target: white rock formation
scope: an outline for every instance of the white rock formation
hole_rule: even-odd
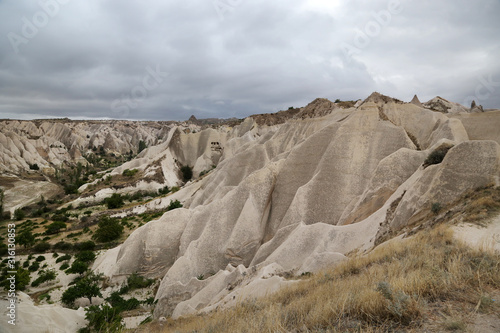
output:
[[[484,141],[479,130],[466,128],[460,118],[451,114],[460,108],[439,98],[423,108],[413,103],[404,103],[376,93],[355,108],[340,109],[327,100],[316,100],[311,106],[287,118],[282,113],[273,118],[250,118],[218,140],[224,143],[225,149],[215,170],[206,177],[180,191],[185,209],[168,212],[160,219],[137,230],[120,248],[115,267],[108,275],[117,277],[137,271],[147,276],[163,277],[156,297],[158,301],[154,316],[178,316],[199,311],[206,311],[228,303],[232,297],[256,288],[252,283],[261,283],[268,267],[280,267],[276,271],[300,273],[315,272],[343,259],[346,254],[355,249],[369,249],[383,231],[403,228],[412,223],[418,213],[436,201],[447,203],[469,189],[492,183],[500,184],[500,145],[494,141]],[[206,143],[199,138],[215,134],[200,132],[190,138],[178,137],[179,147],[188,150],[182,154],[186,160],[198,160],[203,154],[191,152],[199,144],[204,151]],[[422,164],[430,152],[443,143],[455,145],[441,163],[424,168]],[[267,284],[274,290],[286,282],[276,273]],[[474,134],[480,141],[469,141],[469,132]],[[445,110],[432,110],[441,104],[449,108]],[[204,281],[196,278],[216,274]],[[484,120],[477,118],[477,125]]]

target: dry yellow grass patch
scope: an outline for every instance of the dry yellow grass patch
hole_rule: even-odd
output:
[[[482,304],[485,312],[498,307],[488,295],[500,289],[500,255],[472,249],[455,240],[451,231],[442,225],[431,231],[424,231],[407,240],[386,242],[367,255],[351,258],[330,271],[317,274],[266,298],[244,302],[231,309],[221,310],[202,316],[193,316],[169,321],[161,328],[156,324],[152,324],[158,331],[165,332],[339,332],[354,331],[373,332],[388,331],[401,328],[418,331],[427,325],[438,325],[438,331],[463,327],[470,313],[480,310]],[[446,314],[452,310],[455,316],[452,321]],[[153,330],[151,326],[143,328],[147,331]],[[464,314],[456,318],[456,312]]]

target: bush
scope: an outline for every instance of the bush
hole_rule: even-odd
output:
[[[31,247],[35,242],[35,237],[32,233],[31,230],[25,230],[20,233],[18,238],[17,240],[19,244],[24,246],[25,248],[27,247]]]
[[[24,219],[26,214],[25,213],[23,210],[18,208],[18,209],[15,210],[14,214],[14,218],[18,221]]]
[[[65,263],[61,265],[59,269],[62,271],[66,270],[69,266],[69,264],[67,263]]]
[[[41,255],[42,256],[38,256],[36,259],[37,262],[41,262],[47,259],[45,257]]]
[[[96,255],[91,251],[83,251],[75,255],[75,258],[80,261],[87,263],[89,263],[96,259]]]
[[[121,322],[122,318],[117,310],[107,305],[103,305],[99,306],[94,305],[87,308],[85,317],[88,322],[88,332],[94,331],[95,332],[120,332],[123,330],[123,326]]]
[[[180,202],[179,200],[172,201],[171,199],[171,201],[168,207],[167,206],[167,211],[174,210],[172,209],[182,208],[183,206]]]
[[[60,241],[54,245],[54,249],[63,250],[71,250],[73,247],[74,246],[70,243],[62,241]]]
[[[441,204],[437,202],[434,202],[431,207],[432,214],[433,213],[437,215],[440,211],[442,208]]]
[[[131,178],[139,171],[136,169],[131,169],[133,170],[127,169],[125,169],[122,173],[123,176],[126,177]]]
[[[53,214],[52,219],[53,221],[58,222],[65,222],[69,221],[68,215],[67,217],[66,214],[61,212],[56,212],[58,213]]]
[[[51,245],[47,242],[43,241],[38,243],[33,247],[33,250],[38,253],[43,253],[48,251],[51,247]]]
[[[110,198],[106,198],[104,201],[109,209],[114,209],[122,207],[124,205],[124,201],[122,196],[120,194],[114,193]]]
[[[88,264],[84,262],[79,260],[75,260],[71,266],[66,272],[66,273],[73,274],[80,274],[80,275],[84,273],[89,269]]]
[[[78,186],[75,184],[69,184],[64,186],[65,194],[69,195],[72,194],[78,194]]]
[[[182,177],[185,182],[191,180],[193,175],[192,169],[190,166],[186,165],[187,166],[182,166],[180,170],[181,170],[182,176]]]
[[[61,299],[62,303],[63,303],[71,307],[77,298],[86,297],[92,304],[91,298],[97,296],[102,297],[99,287],[97,283],[99,277],[93,274],[89,274],[89,275],[77,281],[75,285],[67,289],[63,294]]]
[[[127,284],[130,290],[137,289],[146,288],[150,286],[154,283],[154,279],[148,279],[141,276],[135,273],[132,273],[127,279]]]
[[[36,262],[36,260],[33,264],[28,267],[28,269],[30,272],[34,272],[38,270],[40,267],[40,266],[39,262]]]
[[[73,247],[76,251],[94,251],[96,246],[94,242],[90,240],[88,241],[86,241],[74,244]]]
[[[122,235],[123,231],[123,226],[119,223],[117,219],[104,216],[98,224],[98,229],[94,232],[93,238],[99,242],[103,243],[112,241],[118,239]]]
[[[19,266],[16,270],[15,277],[15,284],[16,288],[14,288],[18,291],[23,291],[28,284],[29,286],[30,280],[30,272],[27,270],[20,267]],[[6,291],[10,290],[10,280],[3,276],[1,277],[0,278],[0,286],[3,286]]]
[[[38,273],[39,277],[35,280],[33,281],[31,285],[32,287],[36,287],[45,282],[55,280],[57,275],[55,271],[53,270],[42,270]]]
[[[121,297],[118,292],[113,292],[110,297],[109,296],[106,300],[112,305],[112,307],[120,313],[124,311],[129,311],[135,309],[140,306],[140,301],[134,298],[129,298],[131,299],[126,300]]]
[[[453,147],[452,145],[444,144],[443,144],[430,153],[426,159],[423,164],[424,168],[430,165],[437,164],[441,163],[449,150]]]
[[[59,233],[61,229],[66,229],[66,227],[67,227],[65,223],[60,221],[59,221],[51,223],[47,226],[45,226],[46,229],[45,234],[50,235]]]
[[[169,187],[167,186],[164,187],[158,190],[158,193],[161,195],[165,195],[169,193],[170,191]]]
[[[142,152],[143,150],[147,148],[147,146],[145,142],[141,140],[139,142],[138,153]]]
[[[61,261],[66,261],[71,259],[71,255],[67,254],[62,256],[61,256],[56,259],[56,263],[63,262]]]

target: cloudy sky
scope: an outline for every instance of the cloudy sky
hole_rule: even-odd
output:
[[[49,117],[169,120],[186,120],[192,113],[199,118],[216,117],[243,117],[256,113],[266,113],[304,105],[319,97],[346,100],[365,98],[374,90],[409,102],[415,93],[423,102],[437,95],[461,103],[469,103],[472,98],[487,108],[500,107],[500,1],[496,0],[375,0],[184,0],[0,0],[0,118],[28,119]]]

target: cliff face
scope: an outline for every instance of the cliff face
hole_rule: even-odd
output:
[[[374,94],[365,101],[347,109],[340,108],[326,100],[316,100],[308,109],[322,110],[315,116],[302,117],[303,111],[276,115],[276,121],[271,117],[248,118],[240,125],[217,139],[224,147],[217,168],[207,176],[168,198],[183,200],[184,208],[165,213],[159,220],[151,222],[135,231],[120,248],[101,258],[93,267],[114,278],[136,272],[151,277],[161,277],[162,281],[156,296],[158,302],[154,316],[178,316],[230,304],[235,297],[243,298],[256,290],[271,291],[288,282],[281,276],[283,272],[299,273],[316,271],[343,259],[345,254],[356,249],[368,249],[391,233],[412,226],[422,211],[429,211],[432,203],[438,202],[443,205],[454,200],[466,191],[482,186],[500,183],[500,148],[498,140],[485,140],[496,136],[491,133],[474,131],[475,141],[470,141],[468,130],[458,117]],[[177,154],[192,162],[206,144],[198,138],[206,136],[213,140],[210,132],[176,137]],[[423,165],[428,155],[443,144],[452,146],[442,162],[427,167]],[[484,122],[500,122],[500,113],[490,113]],[[165,206],[167,200],[159,199],[147,204],[148,208]],[[476,126],[482,121],[475,117]],[[210,277],[200,281],[199,276]]]

